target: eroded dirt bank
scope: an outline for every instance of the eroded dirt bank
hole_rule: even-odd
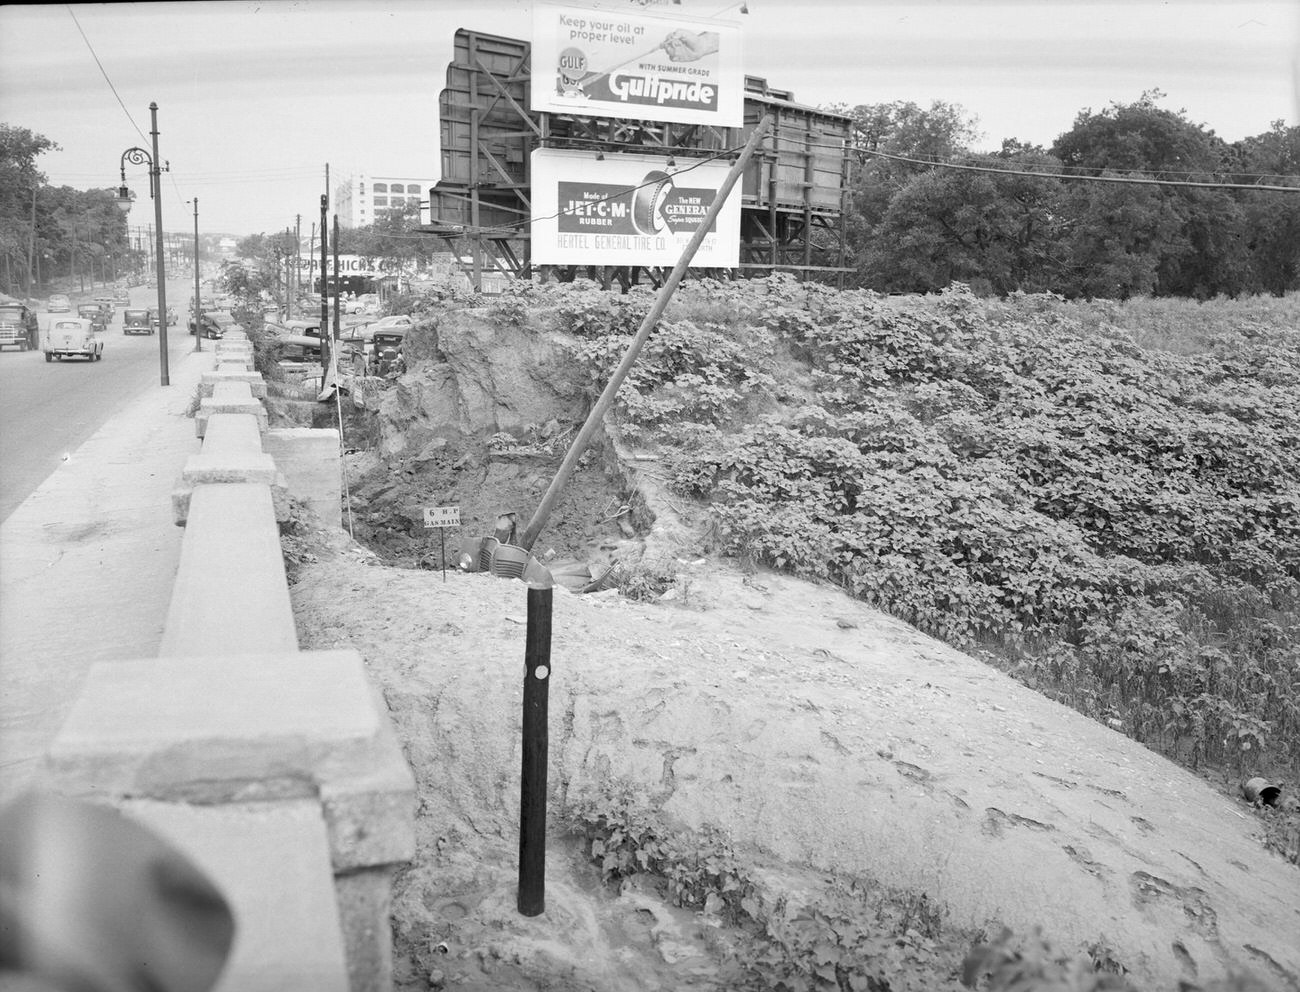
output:
[[[1300,872],[1261,848],[1246,810],[1144,748],[828,587],[772,575],[746,576],[717,563],[682,564],[673,601],[646,605],[607,592],[595,598],[556,592],[551,701],[551,845],[547,914],[529,921],[513,913],[525,586],[489,577],[386,568],[363,553],[322,551],[298,570],[293,595],[304,649],[349,644],[359,648],[389,703],[420,788],[419,857],[400,880],[395,909],[401,988],[520,989],[726,988],[724,931],[633,887],[619,896],[604,890],[565,834],[562,812],[572,800],[629,783],[685,826],[717,825],[794,893],[829,874],[865,876],[923,894],[959,925],[1042,930],[1065,949],[1105,946],[1141,989],[1175,989],[1179,980],[1206,982],[1240,966],[1278,990],[1300,987]]]

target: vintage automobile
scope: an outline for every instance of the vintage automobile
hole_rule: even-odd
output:
[[[21,351],[34,350],[39,344],[39,325],[36,315],[27,305],[16,300],[0,300],[0,347],[15,346]]]
[[[116,305],[126,308],[130,306],[130,298],[129,291],[123,287],[119,287],[115,290],[113,298]]]
[[[116,313],[116,300],[112,294],[95,296],[93,302],[100,306],[105,313],[107,322],[111,322]]]
[[[189,332],[196,335],[202,327],[202,337],[210,339],[221,339],[227,332],[244,330],[242,326],[235,322],[233,316],[225,311],[216,310],[201,313],[198,324],[191,316],[189,323]]]
[[[154,309],[132,308],[124,311],[123,326],[123,334],[154,334]]]
[[[167,326],[174,326],[178,321],[178,317],[176,309],[172,306],[168,304],[167,309]],[[160,327],[157,317],[157,307],[153,306],[148,308],[150,323],[151,328],[156,331]]]
[[[71,312],[72,308],[70,298],[64,294],[54,294],[50,296],[46,309],[48,313],[66,313]]]
[[[59,317],[51,319],[42,339],[42,347],[46,362],[76,356],[85,357],[92,361],[102,360],[103,342],[96,325],[90,318]]]
[[[80,318],[92,321],[95,325],[96,333],[106,331],[108,320],[102,308],[97,303],[79,304],[77,311]]]
[[[277,337],[282,342],[282,353],[284,358],[290,360],[310,360],[319,361],[321,356],[319,320],[311,321],[303,319],[286,320],[275,329]],[[308,343],[306,339],[313,339],[313,343]]]
[[[403,345],[406,329],[398,326],[375,330],[372,337],[370,362],[368,371],[371,375],[384,376],[400,368],[403,358]]]

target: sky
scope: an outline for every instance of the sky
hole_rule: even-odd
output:
[[[171,168],[163,178],[164,229],[192,231],[192,198],[198,198],[200,231],[241,235],[285,229],[301,213],[304,233],[318,215],[326,162],[333,180],[350,173],[438,178],[438,105],[457,27],[531,40],[532,4],[526,0],[224,0],[216,2],[0,5],[0,121],[42,133],[62,147],[37,159],[51,183],[82,188],[117,187],[122,153],[132,146],[150,147],[150,102],[157,102],[160,156]],[[977,122],[977,149],[997,149],[1005,137],[1045,145],[1069,130],[1078,112],[1134,102],[1148,89],[1166,93],[1159,103],[1231,141],[1266,131],[1276,119],[1297,125],[1300,106],[1300,0],[1120,0],[1114,3],[1065,0],[745,0],[685,0],[672,11],[739,21],[743,33],[744,69],[810,106],[939,100],[958,105]],[[145,167],[127,165],[128,184],[138,195],[131,223],[151,223]],[[603,0],[603,6],[643,10],[665,0]]]

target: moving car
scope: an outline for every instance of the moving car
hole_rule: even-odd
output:
[[[152,334],[154,330],[153,310],[144,308],[132,308],[124,311],[123,334]]]
[[[94,298],[94,302],[104,310],[106,317],[106,322],[111,322],[116,313],[116,304],[115,297],[111,295],[99,295]]]
[[[70,298],[66,295],[62,294],[54,294],[50,296],[46,309],[48,313],[68,313],[72,310]]]
[[[119,287],[114,294],[114,301],[117,306],[130,307],[130,297],[127,289]]]
[[[209,339],[220,339],[229,331],[238,331],[243,330],[242,326],[235,322],[233,317],[230,313],[223,311],[212,311],[201,313],[199,323],[201,325],[203,337]],[[191,334],[198,333],[198,327],[192,317],[189,323],[189,330]]]
[[[77,309],[78,317],[92,321],[96,327],[96,332],[106,331],[108,320],[102,308],[96,303],[90,303],[88,304],[80,304]]]
[[[0,300],[0,347],[15,346],[21,351],[34,350],[39,344],[39,324],[35,313],[27,305],[15,300]]]
[[[102,360],[103,341],[98,332],[96,324],[90,319],[78,317],[60,317],[51,319],[42,339],[42,348],[47,362],[74,356],[87,357],[91,362]]]

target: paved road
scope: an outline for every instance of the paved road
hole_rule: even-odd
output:
[[[106,420],[147,389],[160,389],[159,336],[123,336],[121,306],[105,336],[103,360],[95,363],[74,359],[46,364],[40,351],[16,352],[7,348],[0,356],[0,522],[6,519],[61,463],[64,457],[88,439]],[[168,330],[169,367],[193,350],[193,340],[183,325],[187,299],[192,295],[193,284],[182,279],[167,282],[167,299],[183,320]],[[132,305],[145,306],[156,305],[156,291],[141,286],[131,289]],[[46,327],[50,315],[39,313],[42,330]]]

